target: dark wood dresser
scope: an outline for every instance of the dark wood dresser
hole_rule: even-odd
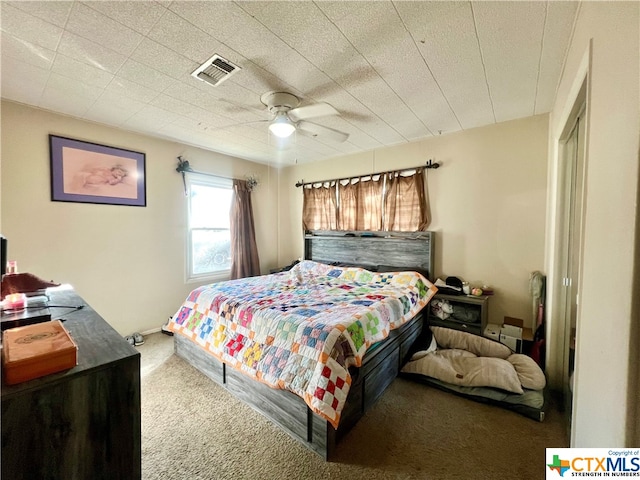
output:
[[[52,479],[60,480],[141,479],[140,360],[140,354],[70,288],[59,287],[50,290],[51,319],[64,319],[63,324],[78,346],[78,365],[71,369],[10,386],[2,382],[1,403],[1,478],[15,480]]]

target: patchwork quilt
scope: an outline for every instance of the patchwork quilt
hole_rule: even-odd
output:
[[[200,287],[192,291],[170,322],[168,329],[189,338],[223,362],[274,388],[286,389],[300,396],[312,410],[327,420],[336,428],[351,384],[349,366],[360,366],[368,347],[388,336],[389,332],[411,319],[427,304],[438,289],[418,272],[375,273],[361,268],[337,267],[311,261],[303,261],[287,272],[216,283]]]

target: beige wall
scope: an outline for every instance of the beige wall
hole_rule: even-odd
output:
[[[639,54],[639,4],[635,2],[584,2],[581,6],[555,105],[550,117],[550,184],[549,237],[547,241],[547,269],[553,273],[554,265],[555,183],[557,179],[557,160],[554,148],[575,95],[575,85],[581,81],[585,68],[588,73],[586,155],[586,195],[581,285],[579,291],[575,386],[571,443],[571,447],[634,447],[638,444],[632,438],[638,401],[637,384],[638,371],[637,342],[637,312],[632,310],[634,295],[631,287],[638,284],[638,271],[634,272],[634,258],[637,248],[637,221],[640,83]],[[549,323],[551,333],[555,330],[557,300],[551,298]],[[552,335],[549,339],[549,349],[555,349]]]
[[[122,335],[159,328],[175,312],[190,290],[198,285],[185,283],[185,247],[186,207],[181,176],[175,171],[178,154],[188,160],[194,169],[242,179],[249,174],[257,174],[261,183],[253,195],[257,239],[262,271],[266,272],[277,264],[275,245],[278,241],[276,228],[278,171],[265,166],[163,140],[156,139],[62,116],[8,102],[2,102],[1,158],[2,162],[1,232],[9,239],[9,258],[17,260],[20,271],[33,273],[47,280],[72,284],[81,296]],[[146,153],[147,207],[134,207],[57,202],[50,202],[49,133]]]
[[[544,234],[546,199],[548,116],[541,115],[379,150],[362,154],[345,156],[321,162],[289,167],[282,173],[281,206],[281,260],[287,262],[303,255],[301,220],[302,192],[293,185],[300,180],[311,181],[343,177],[425,164],[429,158],[442,164],[438,170],[428,170],[428,186],[432,217],[429,229],[436,232],[435,276],[457,276],[474,284],[493,286],[496,293],[489,304],[489,322],[501,323],[505,315],[524,319],[529,326],[533,320],[529,282],[530,272],[544,268]]]

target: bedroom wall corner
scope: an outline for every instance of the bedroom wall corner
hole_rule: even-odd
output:
[[[1,124],[1,203],[3,232],[8,238],[11,258],[17,260],[19,271],[32,273],[45,279],[73,285],[79,294],[122,335],[157,330],[179,307],[188,294],[196,285],[185,281],[186,206],[182,178],[175,170],[179,154],[188,160],[194,169],[228,177],[243,178],[253,173],[261,181],[254,197],[256,232],[262,271],[266,272],[277,261],[273,246],[278,243],[277,230],[273,229],[277,208],[277,173],[263,165],[165,140],[150,137],[29,107],[3,100]],[[147,207],[138,207],[50,201],[49,133],[140,152],[146,154]]]

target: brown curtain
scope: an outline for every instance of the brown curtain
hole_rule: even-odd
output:
[[[384,230],[389,231],[425,231],[430,223],[430,214],[424,178],[424,170],[420,169],[413,175],[405,177],[396,172],[387,174],[387,181],[385,197],[385,207]]]
[[[303,187],[303,227],[305,231],[312,230],[336,230],[336,183],[324,184],[318,187],[311,186],[311,185]]]
[[[338,230],[346,231],[351,230],[357,230],[357,214],[358,208],[357,203],[358,187],[357,183],[353,184],[350,179],[347,184],[338,183],[339,202],[338,215]]]
[[[231,273],[230,278],[235,279],[253,276],[260,275],[260,270],[258,252],[255,237],[255,232],[251,197],[251,193],[245,180],[237,180],[233,179],[233,189],[234,189],[231,208],[230,217],[231,257],[232,255]]]
[[[338,230],[358,230],[377,231],[381,229],[382,223],[382,208],[383,177],[360,179],[354,184],[351,180],[346,184],[339,184],[339,193]]]

